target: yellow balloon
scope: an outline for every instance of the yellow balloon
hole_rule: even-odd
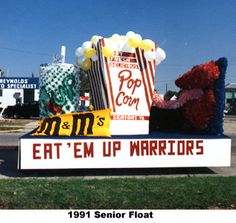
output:
[[[121,39],[125,41],[128,39],[123,35],[121,35]]]
[[[142,41],[141,40],[140,46],[144,51],[148,51],[154,49],[155,48],[155,44],[152,40],[146,39]]]
[[[117,38],[116,40],[113,36],[108,39],[112,42],[110,43],[113,43],[113,45],[116,44],[114,45],[118,44]],[[113,50],[114,50],[114,49],[113,48]]]
[[[94,40],[97,36],[98,35],[93,35],[90,40],[92,42],[94,42]]]
[[[116,40],[113,36],[108,39],[115,42]]]
[[[112,57],[114,52],[112,48],[107,46],[106,46],[102,48],[102,52],[103,56],[108,57]]]
[[[136,48],[140,46],[140,42],[136,37],[132,37],[128,39],[128,45],[132,48]]]
[[[91,60],[90,59],[86,59],[82,62],[81,67],[84,71],[88,71],[91,67]]]
[[[96,54],[96,50],[93,48],[89,48],[85,49],[83,54],[86,58],[90,58]]]

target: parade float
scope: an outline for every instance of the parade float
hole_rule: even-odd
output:
[[[137,168],[182,167],[203,167],[230,166],[231,152],[231,139],[223,134],[224,86],[224,82],[227,65],[227,60],[223,58],[195,66],[189,71],[177,78],[176,83],[180,90],[177,100],[167,101],[163,100],[154,89],[155,70],[166,57],[164,50],[159,47],[157,43],[149,39],[143,39],[140,35],[130,31],[124,36],[115,34],[109,38],[94,35],[90,40],[85,42],[76,51],[76,64],[67,64],[63,60],[41,67],[40,86],[40,110],[41,118],[37,129],[20,138],[19,142],[18,169],[60,169]],[[90,85],[92,102],[94,110],[90,111],[79,112],[78,108],[79,92],[79,76],[82,71],[87,73]],[[62,50],[62,58],[64,58],[64,50]]]

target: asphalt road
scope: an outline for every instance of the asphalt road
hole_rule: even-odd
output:
[[[195,175],[202,176],[202,175],[206,176],[210,175],[211,176],[219,175],[226,176],[236,176],[236,116],[226,116],[224,123],[225,134],[232,138],[232,156],[231,167],[203,168],[167,168],[135,169],[105,169],[73,170],[48,170],[34,171],[36,170],[28,171],[17,171],[17,151],[18,141],[19,137],[25,134],[37,126],[37,122],[33,122],[27,125],[23,131],[19,133],[0,133],[0,178],[10,178],[14,177],[18,178],[39,177],[51,177],[70,176],[74,176],[84,178],[93,178],[116,177],[124,176],[127,177],[156,177],[165,176],[169,177],[182,176],[190,176]]]
[[[4,133],[6,132],[2,133],[0,131],[0,147],[1,149],[5,149],[5,147],[9,148],[10,149],[15,149],[18,145],[18,140],[21,136],[25,134],[26,133]]]

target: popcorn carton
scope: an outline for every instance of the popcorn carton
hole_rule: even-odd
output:
[[[107,108],[111,108],[111,114],[110,129],[111,135],[128,135],[149,134],[149,122],[150,110],[152,102],[152,93],[154,89],[154,81],[156,65],[156,48],[154,42],[151,43],[154,45],[145,51],[142,47],[136,47],[134,46],[136,42],[141,43],[140,41],[133,39],[135,41],[129,41],[132,37],[123,41],[123,45],[119,43],[122,41],[112,41],[112,39],[99,38],[98,40],[92,41],[91,45],[86,41],[78,51],[82,51],[86,58],[81,64],[82,69],[87,70],[91,88],[91,92],[95,109],[98,110]],[[95,50],[96,54],[88,55],[86,52],[91,48]],[[91,61],[91,65],[85,66],[89,59]],[[113,43],[118,43],[112,48]]]

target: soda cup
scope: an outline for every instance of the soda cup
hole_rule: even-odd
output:
[[[78,111],[79,101],[79,79],[77,71],[74,65],[65,63],[54,63],[56,64],[51,64],[40,67],[40,94],[39,98],[40,110],[40,117],[42,118],[58,114],[63,114],[70,113]]]

